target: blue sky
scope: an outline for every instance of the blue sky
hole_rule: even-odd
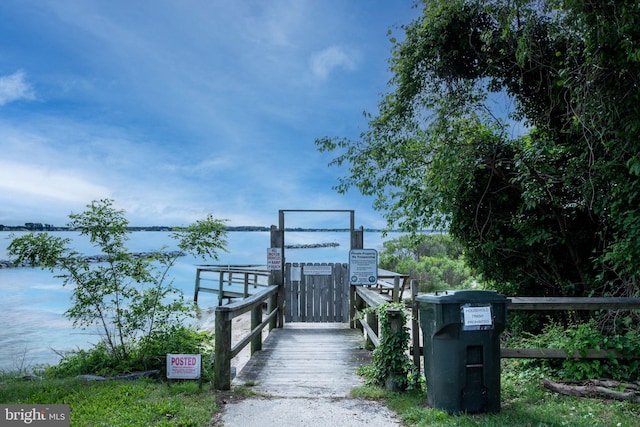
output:
[[[91,200],[111,197],[126,213],[131,225],[185,225],[208,215],[229,220],[230,225],[277,225],[278,209],[355,209],[357,226],[384,227],[381,214],[370,209],[372,202],[355,191],[340,196],[331,188],[345,171],[326,166],[334,155],[317,152],[313,139],[325,136],[357,137],[367,126],[362,111],[374,112],[389,80],[388,63],[391,47],[387,30],[401,38],[400,25],[409,23],[419,12],[412,7],[413,0],[35,0],[3,0],[0,4],[0,137],[0,224],[18,225],[27,221],[66,225],[69,213],[82,211]],[[348,227],[348,216],[293,215],[286,226],[316,225],[320,220]]]

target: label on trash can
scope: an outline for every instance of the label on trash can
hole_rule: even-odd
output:
[[[492,329],[493,325],[493,321],[491,307],[490,305],[482,306],[475,306],[465,305],[461,307],[463,328],[465,330],[473,330]]]

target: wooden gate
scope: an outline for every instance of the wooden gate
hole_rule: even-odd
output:
[[[348,264],[335,263],[286,263],[284,272],[285,302],[284,312],[285,322],[341,322],[345,323],[349,321],[349,295]]]

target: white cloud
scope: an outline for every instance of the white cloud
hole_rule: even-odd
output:
[[[34,99],[35,96],[32,88],[26,81],[24,72],[18,71],[10,75],[4,76],[0,76],[0,106],[19,100],[29,100]]]
[[[26,198],[38,198],[68,202],[86,202],[98,198],[109,196],[110,191],[104,187],[92,183],[73,171],[57,170],[44,170],[36,165],[21,163],[0,161],[0,189],[4,192]]]
[[[312,55],[310,62],[311,70],[314,76],[324,80],[335,68],[342,68],[351,71],[356,69],[356,60],[354,56],[346,51],[342,48],[337,46],[332,46]]]

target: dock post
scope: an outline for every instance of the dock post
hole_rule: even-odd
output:
[[[199,292],[200,284],[200,276],[201,270],[198,268],[197,267],[196,272],[195,290],[194,293],[194,302],[197,306],[197,301]]]
[[[219,390],[229,390],[231,387],[231,359],[230,355],[231,347],[231,320],[227,320],[227,311],[215,309],[215,341],[214,364],[214,387]]]
[[[421,356],[420,341],[420,329],[418,321],[419,312],[418,305],[416,298],[419,292],[419,288],[417,280],[413,279],[411,281],[412,309],[412,334],[413,358],[413,362],[419,373],[421,366],[420,360]]]
[[[251,310],[251,331],[253,332],[262,322],[262,304],[260,304]],[[261,333],[251,340],[251,356],[257,351],[262,350],[262,333]]]

